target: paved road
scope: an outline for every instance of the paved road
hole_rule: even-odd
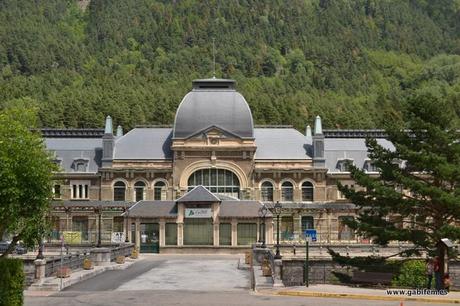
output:
[[[265,296],[252,293],[248,290],[249,276],[247,271],[236,269],[237,257],[229,256],[175,256],[158,255],[146,257],[124,271],[108,271],[89,280],[67,288],[63,291],[53,296],[45,297],[26,297],[24,305],[37,306],[72,306],[91,305],[98,306],[113,305],[117,306],[156,305],[187,305],[214,306],[218,305],[239,306],[243,305],[260,306],[297,306],[306,305],[310,306],[329,305],[347,306],[362,305],[389,306],[399,306],[399,302],[373,301],[368,301],[345,299],[336,299],[293,297]],[[428,304],[406,302],[404,306],[429,305]]]

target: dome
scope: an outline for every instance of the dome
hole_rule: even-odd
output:
[[[242,95],[235,90],[235,81],[223,79],[203,79],[203,80],[193,80],[193,89],[185,96],[177,109],[174,126],[173,138],[186,138],[206,129],[214,126],[242,138],[253,138],[253,120],[250,108]]]

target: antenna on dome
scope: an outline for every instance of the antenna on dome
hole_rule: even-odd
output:
[[[215,39],[213,36],[212,40],[213,46],[213,77],[215,80],[216,76],[215,66],[216,62],[216,56],[215,43]]]

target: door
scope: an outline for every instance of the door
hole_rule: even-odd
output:
[[[140,223],[140,253],[159,253],[159,223]]]

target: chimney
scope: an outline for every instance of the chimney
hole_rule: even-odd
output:
[[[119,124],[117,127],[116,135],[117,139],[118,137],[122,137],[123,135],[123,130],[121,126]]]
[[[321,117],[318,115],[317,114],[315,121],[314,131],[315,135],[322,134],[323,134],[322,131],[322,124]]]
[[[312,131],[310,125],[307,125],[306,130],[306,143],[310,145],[312,144]]]
[[[314,133],[312,141],[313,141],[313,163],[314,167],[324,168],[325,166],[324,149],[324,136],[322,130],[322,126],[321,117],[318,115],[315,120]]]
[[[114,144],[114,139],[112,122],[112,118],[109,116],[106,117],[104,135],[102,138],[103,140],[103,150],[102,163],[102,167],[111,167],[112,165],[113,158]]]

